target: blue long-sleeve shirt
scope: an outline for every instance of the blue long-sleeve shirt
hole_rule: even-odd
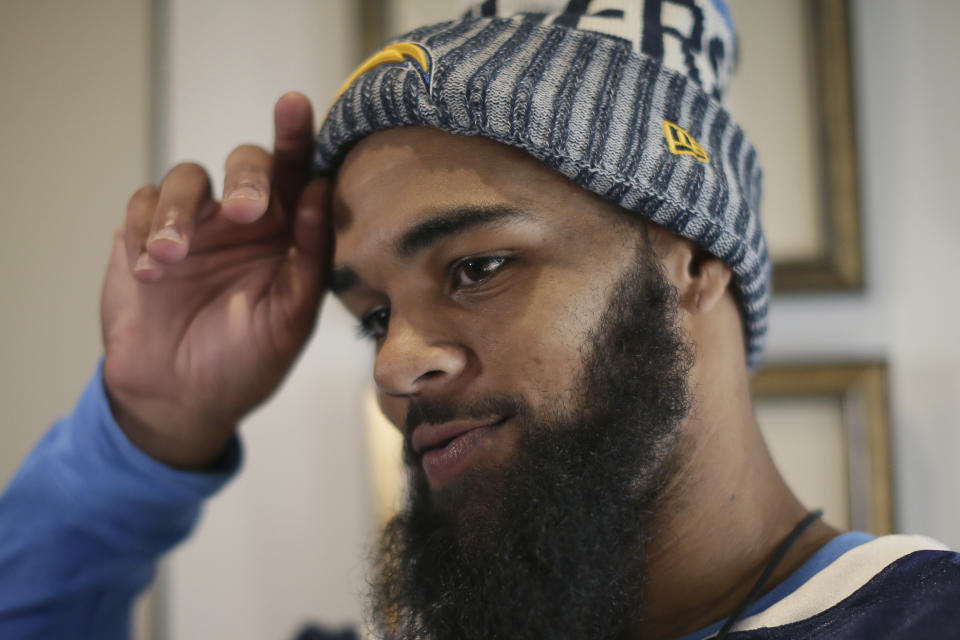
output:
[[[32,451],[0,498],[0,638],[95,638],[109,640],[129,638],[131,601],[152,581],[157,557],[188,536],[199,518],[202,502],[223,486],[238,470],[242,459],[240,441],[235,438],[213,468],[204,472],[182,472],[165,466],[143,453],[127,439],[113,418],[103,385],[102,361],[71,414],[54,424]]]

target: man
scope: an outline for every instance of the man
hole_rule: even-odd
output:
[[[371,599],[372,618],[383,636],[408,638],[679,638],[802,638],[949,637],[958,627],[959,557],[924,538],[838,533],[797,502],[773,465],[753,418],[746,376],[762,350],[770,267],[759,221],[760,171],[748,141],[719,104],[737,54],[730,24],[722,3],[651,1],[641,3],[559,3],[552,12],[521,12],[486,2],[465,19],[414,31],[369,60],[344,86],[313,145],[309,104],[294,94],[277,103],[275,153],[241,146],[228,159],[224,203],[211,200],[209,180],[199,166],[178,165],[158,188],[137,191],[115,244],[103,294],[105,360],[73,415],[56,425],[29,458],[2,498],[0,630],[16,637],[124,637],[131,599],[149,580],[156,557],[188,534],[202,501],[227,481],[240,463],[236,424],[276,388],[309,336],[326,286],[338,295],[376,347],[374,376],[382,409],[404,434],[410,501],[384,532]],[[309,158],[323,177],[310,179]]]

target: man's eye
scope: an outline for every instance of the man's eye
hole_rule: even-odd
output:
[[[380,307],[375,309],[361,318],[358,328],[358,334],[362,337],[368,338],[374,340],[378,340],[386,336],[388,326],[390,311],[388,307]]]
[[[468,258],[457,264],[454,270],[454,288],[457,289],[480,285],[499,271],[505,265],[509,262],[509,258],[505,256],[496,256],[494,257],[486,257]]]

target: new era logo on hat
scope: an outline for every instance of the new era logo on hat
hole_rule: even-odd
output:
[[[706,151],[687,131],[670,121],[664,120],[663,126],[669,149],[674,155],[691,155],[701,162],[709,162],[709,157]]]

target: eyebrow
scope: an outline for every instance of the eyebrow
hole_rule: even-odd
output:
[[[332,269],[330,280],[330,289],[333,294],[338,296],[357,285],[360,280],[358,275],[351,267],[340,267]]]
[[[444,239],[480,227],[498,226],[514,220],[533,217],[534,214],[526,210],[506,205],[473,205],[452,208],[438,212],[408,229],[396,242],[394,250],[401,259],[410,259]],[[332,269],[330,289],[336,296],[357,286],[361,281],[359,275],[351,267],[345,266]]]
[[[531,217],[532,214],[524,210],[505,205],[479,205],[449,209],[438,213],[418,223],[404,233],[397,242],[395,250],[398,256],[404,259],[409,259],[445,238],[462,233],[470,229],[497,225],[520,218]]]

